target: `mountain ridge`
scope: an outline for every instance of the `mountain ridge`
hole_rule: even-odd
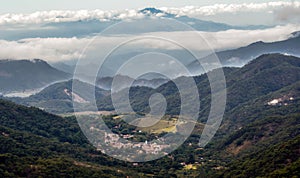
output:
[[[300,56],[300,36],[298,36],[293,38],[289,38],[285,40],[266,43],[266,42],[259,41],[254,43],[252,43],[246,46],[228,50],[221,51],[214,54],[209,55],[203,58],[199,59],[201,61],[210,61],[211,58],[214,59],[215,55],[219,58],[220,62],[223,66],[241,66],[246,64],[251,61],[251,60],[260,56],[264,54],[273,53],[279,53],[283,54],[296,56]],[[199,73],[198,69],[199,63],[198,61],[192,61],[188,66],[193,73],[197,75],[197,73]]]
[[[27,60],[0,60],[0,83],[1,87],[0,92],[3,94],[8,93],[14,91],[18,91],[31,90],[43,87],[54,82],[67,79],[71,77],[70,74],[68,74],[50,66],[47,62],[40,59]]]
[[[300,79],[300,60],[296,57],[279,54],[265,54],[252,61],[243,67],[241,68],[231,68],[225,67],[224,69],[228,90],[228,99],[232,102],[228,103],[228,108],[233,108],[242,103],[246,102],[253,97],[257,97],[279,89],[285,86],[292,84]],[[173,82],[171,81],[165,83],[154,89],[152,88],[140,86],[135,86],[130,89],[130,96],[132,95],[133,108],[143,112],[148,106],[145,98],[150,97],[152,92],[159,92],[166,96],[169,100],[170,107],[166,108],[169,114],[175,114],[179,110],[177,110],[180,105],[179,94]],[[200,95],[202,96],[201,100],[206,103],[209,101],[210,91],[210,86],[206,74],[194,77],[193,77],[199,89]],[[105,91],[107,92],[99,98],[97,98],[98,110],[112,110],[113,108],[111,102],[109,91]],[[59,91],[55,90],[50,90],[50,93],[46,96],[51,96],[51,91],[54,93],[61,92],[67,87],[59,89]],[[30,98],[19,99],[13,101],[22,103]],[[41,101],[43,100],[47,103],[48,101],[39,97]],[[266,80],[265,76],[269,76],[270,77]],[[187,86],[186,91],[190,90]],[[252,89],[255,85],[257,88]],[[72,92],[72,88],[68,89]],[[181,80],[179,78],[174,80]],[[64,92],[63,95],[67,97]],[[71,100],[67,101],[71,103]],[[139,101],[143,99],[143,102]],[[207,111],[209,108],[205,108]]]
[[[299,131],[300,81],[300,77],[295,79],[277,71],[281,69],[288,69],[299,68],[300,58],[278,54],[265,54],[254,60],[243,68],[224,68],[225,75],[231,84],[228,89],[230,106],[226,110],[222,124],[217,133],[208,145],[204,148],[199,148],[198,143],[202,129],[201,125],[198,125],[186,142],[167,156],[155,161],[134,165],[111,159],[99,152],[89,145],[80,130],[74,117],[63,118],[47,113],[36,108],[17,105],[11,102],[0,100],[0,111],[1,129],[0,141],[7,146],[0,146],[0,160],[5,160],[6,166],[0,163],[0,175],[2,174],[1,170],[5,170],[12,175],[29,175],[21,171],[30,170],[31,175],[44,175],[57,167],[55,175],[64,175],[63,169],[71,175],[75,169],[78,175],[82,175],[84,170],[85,175],[95,174],[99,170],[98,175],[110,174],[116,176],[131,175],[137,177],[161,176],[170,175],[180,177],[189,175],[196,177],[204,176],[209,177],[230,177],[234,176],[245,177],[261,177],[265,176],[274,177],[291,177],[299,174]],[[194,77],[204,96],[201,101],[204,106],[201,111],[205,113],[210,104],[205,104],[210,96],[205,85],[210,86],[205,75]],[[157,89],[169,99],[174,97],[172,102],[176,104],[176,97],[170,81]],[[133,87],[132,93],[139,96],[139,90],[144,101],[153,90],[145,87]],[[113,115],[104,118],[108,125],[114,126],[114,121],[123,128],[122,122]],[[277,76],[282,76],[284,80],[280,80],[276,83],[272,83],[274,71]],[[259,89],[262,77],[267,84],[267,90]],[[239,98],[243,93],[252,92],[258,93],[245,98]],[[257,85],[245,85],[254,81],[254,79],[259,80]],[[134,104],[143,105],[133,96]],[[42,170],[38,171],[29,165],[38,166]],[[85,166],[77,167],[78,164],[88,166],[89,172],[85,170]],[[189,171],[186,165],[190,165],[196,168]],[[269,102],[276,99],[280,102],[273,104]],[[294,72],[293,76],[300,74],[299,69]],[[249,86],[244,91],[241,85]],[[200,117],[199,123],[206,123]],[[246,73],[246,77],[239,74]],[[239,94],[236,90],[242,90]],[[238,75],[242,77],[237,80]],[[270,66],[270,62],[275,64]],[[127,133],[127,129],[122,130]],[[17,161],[17,165],[12,163]],[[235,100],[239,101],[232,104]],[[122,171],[118,172],[115,168]]]

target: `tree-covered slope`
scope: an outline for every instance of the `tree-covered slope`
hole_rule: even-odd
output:
[[[300,59],[295,57],[277,54],[270,54],[259,57],[242,68],[224,68],[228,89],[228,100],[225,115],[221,126],[211,142],[204,148],[199,148],[198,143],[209,109],[210,95],[209,83],[206,75],[198,76],[194,78],[201,94],[200,100],[202,104],[200,108],[201,113],[198,124],[190,137],[177,150],[158,160],[139,164],[134,166],[130,163],[123,162],[112,159],[95,150],[87,141],[81,132],[74,117],[64,118],[46,113],[38,109],[21,106],[2,100],[0,102],[1,136],[0,173],[9,177],[14,176],[40,175],[44,176],[51,171],[58,172],[55,176],[73,175],[78,172],[79,177],[85,173],[90,176],[104,175],[122,177],[128,175],[135,177],[226,177],[299,177],[300,119]],[[156,89],[141,87],[132,87],[130,95],[132,105],[136,111],[147,112],[148,103],[145,99],[155,92],[159,92],[165,95],[169,104],[168,114],[176,114],[180,105],[180,99],[174,83],[169,82]],[[114,115],[105,118],[118,134],[130,130],[137,130],[133,127],[127,128],[121,121],[114,119]],[[109,98],[102,94],[98,101],[99,109],[111,109]],[[139,136],[145,138],[155,138],[156,135],[142,132]],[[188,85],[185,92],[189,92]],[[120,129],[114,128],[118,124]],[[46,96],[51,96],[51,92]]]
[[[70,81],[59,82],[51,85],[47,87],[38,93],[25,98],[17,98],[19,97],[11,98],[6,98],[14,102],[25,105],[38,107],[48,112],[57,113],[65,113],[74,111],[73,106],[73,101],[78,103],[80,106],[86,110],[89,110],[90,106],[90,103],[92,103],[94,97],[100,99],[109,93],[108,92],[99,88],[84,82],[77,80],[68,80]],[[80,87],[74,93],[72,88],[73,84]],[[89,91],[95,91],[95,94],[91,92]]]
[[[125,168],[124,164],[108,157],[103,155],[89,144],[80,129],[75,118],[64,118],[49,114],[35,108],[29,108],[21,106],[0,99],[0,118],[1,122],[0,131],[0,177],[87,177],[122,177],[137,175],[136,171],[131,171]]]

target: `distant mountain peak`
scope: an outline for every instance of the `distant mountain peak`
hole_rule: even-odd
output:
[[[161,13],[165,13],[165,12],[159,9],[152,7],[149,7],[145,8],[139,11],[142,13],[149,13],[154,14]]]
[[[160,14],[160,16],[167,17],[172,18],[170,17],[175,17],[175,15],[173,14],[168,13],[159,9],[152,7],[148,7],[146,8],[145,8],[139,11],[141,13],[145,15],[153,15],[158,16],[156,15]]]

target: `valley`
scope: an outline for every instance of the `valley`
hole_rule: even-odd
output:
[[[300,1],[253,2],[242,0],[238,2],[196,1],[191,2],[175,1],[135,1],[105,2],[92,1],[36,2],[4,2],[0,9],[0,178],[54,178],[58,177],[119,178],[254,178],[300,178],[300,25],[299,17]]]
[[[108,148],[107,152],[123,147],[131,148],[128,154],[141,156],[149,154],[157,154],[168,149],[170,145],[160,145],[149,142],[158,137],[179,132],[183,122],[179,122],[177,117],[179,102],[171,81],[155,89],[144,87],[133,87],[131,91],[131,103],[138,113],[145,114],[149,111],[147,103],[143,103],[145,97],[156,91],[163,93],[172,105],[167,107],[167,114],[155,124],[145,128],[132,126],[125,122],[126,118],[134,116],[131,124],[138,125],[139,120],[131,113],[116,115],[110,106],[109,95],[105,90],[97,89],[97,101],[100,111],[88,111],[77,113],[60,112],[62,117],[46,113],[36,108],[17,105],[7,101],[1,100],[1,142],[8,146],[1,148],[1,157],[7,164],[12,166],[12,161],[22,162],[19,171],[8,166],[0,168],[14,176],[47,174],[50,165],[54,168],[65,166],[80,174],[85,173],[91,175],[106,173],[112,176],[130,175],[144,177],[160,176],[167,174],[181,177],[182,175],[212,177],[253,176],[254,172],[256,176],[290,176],[298,174],[299,160],[299,145],[300,67],[300,58],[278,54],[268,54],[259,57],[241,68],[224,68],[228,89],[228,101],[222,125],[209,145],[204,148],[198,148],[198,142],[202,132],[209,107],[205,105],[209,100],[210,92],[208,82],[205,75],[194,77],[202,97],[201,98],[200,116],[190,137],[175,151],[158,160],[144,163],[129,163],[116,160],[108,157],[102,153],[105,150],[98,150],[89,143],[80,129],[77,123],[81,121],[79,118],[92,119],[87,126],[96,125],[91,123],[94,119],[93,115],[100,115],[112,133],[103,133],[103,139],[96,132],[97,140],[116,146]],[[72,96],[67,94],[64,89],[72,92],[71,81],[55,84],[28,98],[3,98],[24,104],[45,102],[47,107],[54,100],[60,102],[64,100],[72,104]],[[143,142],[139,145],[122,143],[121,139]],[[88,101],[92,97],[88,93],[81,97]],[[144,149],[144,153],[136,153],[134,147]],[[55,104],[52,111],[56,113],[61,106]],[[97,127],[90,127],[91,132],[102,128],[98,125]],[[274,159],[275,155],[274,166],[269,165],[270,159]],[[91,85],[85,84],[83,89],[88,89]],[[22,147],[28,148],[25,153]],[[76,121],[74,114],[79,117]],[[25,168],[30,171],[22,172]],[[22,140],[18,139],[18,135],[22,137]],[[156,120],[154,117],[147,120]],[[36,107],[40,105],[31,104]],[[106,167],[111,164],[115,166]],[[72,109],[62,109],[67,111]],[[40,149],[41,145],[45,149]]]

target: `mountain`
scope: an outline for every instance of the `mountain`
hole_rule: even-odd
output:
[[[233,160],[226,163],[227,169],[223,171],[220,177],[230,177],[234,176],[241,177],[290,177],[299,174],[300,161],[299,157],[300,133],[300,115],[299,111],[300,101],[300,81],[281,89],[251,100],[237,107],[233,110],[227,113],[223,123],[223,127],[219,132],[217,137],[221,138],[226,133],[231,133],[219,140],[217,147],[224,159]]]
[[[173,14],[168,13],[156,8],[150,7],[146,7],[148,8],[145,8],[139,11],[141,13],[149,16],[154,15],[160,15],[164,17],[175,17],[175,15]]]
[[[224,68],[227,88],[227,97],[228,99],[227,108],[231,109],[249,100],[269,93],[294,83],[300,80],[300,59],[296,57],[279,54],[266,54],[255,59],[241,68]],[[143,87],[132,87],[130,95],[134,96],[132,99],[133,108],[139,108],[142,112],[148,109],[148,100],[144,98],[150,97],[152,93],[158,92],[164,94],[171,105],[166,110],[171,114],[177,114],[180,109],[180,100],[178,91],[174,83],[171,81],[162,85],[156,89],[154,89]],[[198,87],[202,102],[209,103],[210,96],[210,84],[206,75],[204,75],[193,77]],[[103,101],[99,100],[99,109],[105,109],[112,108],[113,110],[109,96]],[[205,112],[201,110],[202,114],[206,113],[209,108],[205,103],[202,109],[206,110]],[[186,91],[187,93],[191,90],[187,85]],[[181,80],[179,78],[174,80]]]
[[[165,83],[169,81],[166,79],[159,78],[147,79],[139,78],[141,79],[134,80],[134,79],[127,76],[119,75],[118,75],[114,77],[108,77],[98,78],[98,80],[96,82],[97,87],[107,90],[110,90],[112,85],[113,80],[116,80],[124,82],[123,84],[121,83],[118,84],[119,87],[117,91],[119,91],[128,86],[125,85],[132,82],[132,86],[143,86],[151,88],[156,88]]]
[[[274,53],[280,53],[288,55],[300,56],[300,39],[299,32],[295,32],[290,35],[290,38],[282,41],[270,42],[268,43],[260,41],[251,44],[240,48],[222,51],[216,53],[220,61],[223,66],[236,66],[240,67],[246,64],[253,59],[258,57],[263,54]],[[200,75],[204,72],[198,61],[194,60],[193,56],[181,50],[161,50],[161,52],[175,57],[182,63],[187,66],[190,72],[194,75]],[[100,77],[108,76],[112,76],[117,70],[120,66],[130,58],[142,53],[141,51],[139,52],[131,52],[119,54],[112,55],[107,62],[105,66],[109,66],[110,68],[109,70],[105,68],[103,70],[103,75]],[[198,60],[204,63],[211,61],[216,57],[212,54]],[[92,69],[92,71],[97,69],[93,69],[98,65],[91,64],[86,66]],[[59,69],[64,69],[65,71],[73,71],[74,69],[70,70],[65,70],[67,67],[59,66]],[[148,59],[151,60],[151,57]],[[90,71],[86,71],[87,73]],[[74,68],[75,66],[71,67]]]
[[[228,110],[235,108],[235,107],[252,99],[280,89],[281,88],[292,84],[300,79],[300,60],[296,57],[279,54],[266,54],[255,59],[248,64],[241,68],[224,68],[227,85],[227,96],[228,100],[227,107]],[[149,108],[147,99],[152,94],[157,92],[162,93],[166,97],[169,104],[166,111],[170,114],[179,114],[180,109],[180,100],[178,91],[175,85],[172,81],[162,84],[163,81],[156,81],[161,84],[158,88],[152,87],[144,87],[145,83],[140,82],[146,81],[147,86],[152,80],[141,80],[134,86],[130,88],[130,97],[132,101],[132,107],[136,110],[143,112],[147,111]],[[56,113],[64,112],[63,108],[69,108],[66,110],[71,111],[72,106],[71,97],[66,94],[64,90],[72,91],[71,82],[64,82],[53,85],[45,89],[36,95],[26,98],[10,98],[14,101],[22,104],[44,108],[48,111]],[[205,118],[209,111],[210,85],[206,74],[202,74],[204,75],[193,77],[199,89],[201,102],[206,103],[200,108],[201,114],[200,118]],[[99,97],[97,97],[98,110],[113,110],[113,108],[109,91],[104,91],[99,88]],[[113,78],[108,77],[106,78],[99,78],[97,87],[109,89]],[[130,78],[125,76],[119,76],[122,82],[124,80],[130,80]],[[83,99],[83,101],[90,101],[91,95],[87,99]],[[190,89],[187,85],[186,92],[190,92]],[[178,78],[174,80],[182,80]],[[138,85],[143,84],[143,86]]]
[[[14,92],[23,92],[28,90],[32,90],[44,87],[52,83],[63,80],[67,80],[71,77],[70,74],[60,71],[50,66],[49,64],[42,60],[36,59],[32,60],[0,60],[0,84],[1,86],[0,93],[4,94]]]
[[[99,99],[107,95],[107,91],[101,89],[93,86],[87,83],[82,82],[78,80],[70,80],[68,81],[55,83],[45,88],[41,91],[36,94],[30,96],[25,98],[13,97],[8,99],[21,104],[25,105],[38,107],[46,111],[54,113],[68,113],[74,111],[73,106],[73,101],[78,103],[82,107],[86,110],[92,110],[90,105],[93,101],[94,96]],[[79,86],[76,92],[71,89],[73,85]],[[91,91],[95,90],[95,96]]]
[[[67,64],[63,62],[56,62],[54,63],[50,63],[50,65],[57,69],[66,73],[73,74],[76,67],[76,65],[74,64]],[[74,62],[75,64],[75,61]]]
[[[191,26],[193,28],[199,31],[219,31],[237,28],[241,28],[232,26],[222,23],[218,23],[210,21],[206,21],[186,16],[179,16],[165,12],[159,9],[153,8],[145,8],[139,11],[139,12],[149,17],[153,16],[157,17],[161,17],[178,20],[179,21]]]
[[[138,171],[131,170],[123,163],[117,160],[112,159],[104,155],[91,146],[81,131],[79,125],[74,117],[66,118],[59,117],[51,114],[46,113],[36,108],[29,108],[12,103],[0,99],[0,132],[1,130],[0,139],[0,177],[7,177],[91,177],[139,177]]]
[[[227,83],[227,101],[225,114],[221,126],[211,142],[205,149],[203,157],[205,160],[208,156],[211,161],[201,161],[204,169],[215,169],[218,174],[211,177],[292,177],[299,174],[300,162],[299,155],[300,137],[300,115],[299,111],[300,103],[300,58],[278,54],[265,54],[253,60],[248,64],[241,68],[231,68],[224,70]],[[202,96],[199,122],[205,122],[210,108],[209,102],[210,94],[206,95],[204,91],[209,91],[209,83],[205,77],[194,77],[201,91],[200,95]],[[166,98],[172,98],[172,95],[165,95]],[[170,113],[177,110],[169,108]],[[177,101],[173,98],[170,103]],[[133,104],[138,101],[132,101]]]
[[[279,54],[266,54],[260,56],[241,68],[233,68],[227,67],[223,68],[226,79],[228,98],[223,122],[215,136],[205,148],[199,148],[198,143],[207,117],[207,113],[210,107],[210,85],[206,75],[193,77],[199,89],[201,105],[199,109],[201,114],[195,129],[187,140],[175,151],[160,159],[144,163],[133,163],[118,161],[102,154],[89,144],[80,129],[74,117],[59,117],[45,112],[37,108],[21,106],[4,100],[0,100],[0,177],[35,177],[48,175],[51,171],[55,176],[74,175],[79,176],[83,175],[98,177],[108,176],[113,177],[239,177],[298,177],[300,168],[300,154],[299,150],[300,140],[300,58]],[[168,122],[158,123],[157,127],[167,123],[173,123],[168,118],[176,117],[180,108],[180,98],[174,82],[170,81],[155,89],[144,87],[133,87],[130,91],[131,103],[135,110],[141,112],[147,111],[147,99],[152,94],[158,92],[164,95],[169,104],[165,118]],[[106,124],[111,128],[114,133],[123,134],[133,131],[134,140],[149,140],[159,137],[167,131],[157,133],[149,131],[139,132],[140,128],[130,126],[117,117],[123,116],[110,115],[103,118]],[[63,90],[71,86],[72,81],[61,83],[44,91],[36,100],[51,100],[51,97],[70,99]],[[100,109],[112,107],[104,90],[99,90],[98,105]],[[79,83],[84,91],[89,91],[92,86]],[[87,100],[92,94],[82,92],[81,98]],[[185,86],[185,92],[190,92],[189,86]],[[183,80],[183,76],[175,80]],[[53,95],[53,91],[61,92]]]
[[[223,23],[218,23],[211,21],[200,20],[200,19],[190,17],[186,16],[182,16],[174,14],[168,13],[159,9],[155,8],[148,7],[141,10],[139,12],[146,15],[147,16],[154,16],[168,18],[177,20],[183,23],[187,24],[193,28],[198,31],[211,31],[209,32],[218,31],[222,31],[232,29],[260,29],[269,28],[266,26],[234,26]]]
[[[253,43],[247,46],[235,49],[218,52],[216,54],[218,57],[222,65],[229,66],[239,66],[243,65],[247,63],[254,58],[255,58],[263,54],[272,53],[283,53],[281,54],[300,56],[300,37],[296,31],[295,33],[291,34],[292,37],[285,40],[281,41],[266,43],[261,41]],[[195,66],[198,66],[198,61],[193,61],[193,62],[189,64],[189,68],[195,73],[199,73],[198,72]],[[206,57],[199,60],[202,61],[210,61],[210,59],[214,57],[214,55],[210,55]]]
[[[296,114],[289,114],[288,109],[299,107],[299,102],[295,102],[293,107],[279,108],[287,114],[283,115],[277,115],[275,107],[272,113],[270,109],[268,112],[263,111],[259,113],[263,115],[257,117],[255,122],[245,125],[238,130],[233,131],[229,134],[221,139],[215,144],[222,145],[214,151],[219,153],[223,160],[228,160],[223,163],[219,177],[292,177],[299,174],[300,161],[299,156],[300,155],[299,151],[300,139],[299,135],[300,123],[299,121],[300,117],[299,112]]]
[[[89,105],[93,102],[94,95],[92,93],[94,87],[96,92],[95,96],[97,100],[101,100],[105,97],[110,95],[110,91],[113,78],[109,77],[101,78],[96,82],[98,83],[96,87],[90,84],[76,80],[72,80],[61,82],[55,83],[43,89],[39,92],[28,97],[13,97],[5,98],[18,103],[29,106],[33,106],[38,107],[46,111],[53,113],[66,113],[73,112],[73,100],[81,105],[87,111],[93,108]],[[134,82],[133,86],[146,86],[155,88],[167,82],[167,79],[154,79],[150,80],[144,79],[140,79]],[[132,78],[125,76],[117,76],[119,80],[123,81],[126,80],[128,82],[134,80]],[[72,89],[73,84],[79,87],[75,93]],[[120,91],[126,87],[124,85],[122,89],[122,84],[118,84]]]

